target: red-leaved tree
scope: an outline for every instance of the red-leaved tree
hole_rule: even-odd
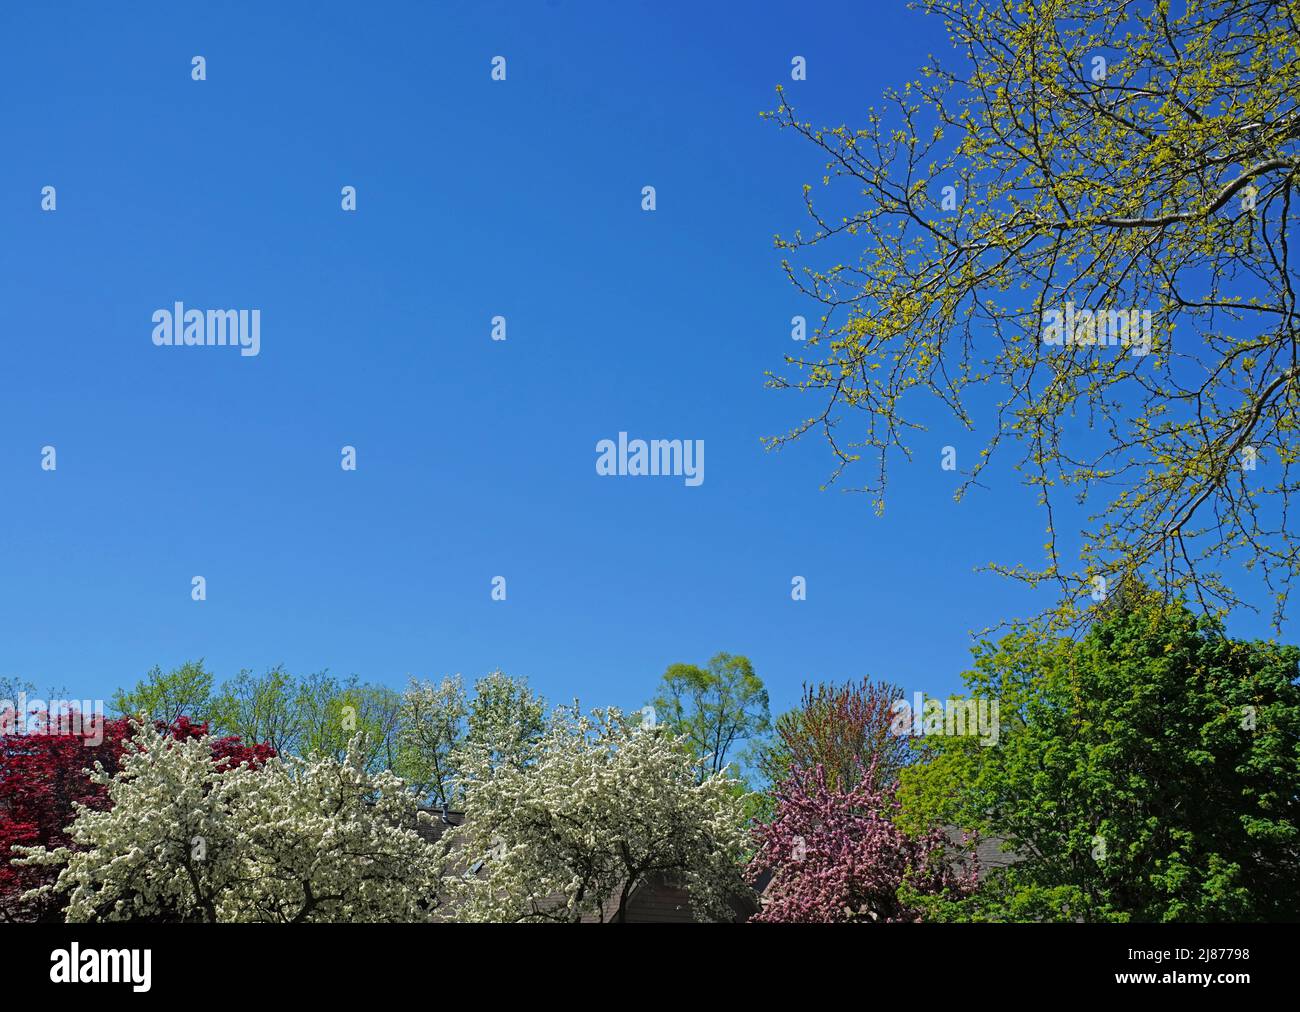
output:
[[[845,787],[829,785],[825,767],[794,768],[775,790],[776,808],[772,822],[755,827],[757,850],[747,872],[753,884],[768,880],[762,911],[752,920],[772,923],[918,921],[920,912],[899,899],[898,890],[905,882],[920,895],[947,895],[955,899],[973,890],[978,872],[971,857],[954,860],[943,831],[936,829],[918,838],[907,837],[892,821],[898,807],[893,783],[883,785],[874,761]]]
[[[18,715],[8,712],[0,715],[0,768],[0,922],[60,921],[61,917],[57,898],[33,902],[22,898],[25,892],[54,880],[57,869],[30,866],[16,867],[11,862],[12,846],[73,846],[66,830],[74,820],[78,803],[94,809],[107,805],[107,787],[90,782],[89,769],[98,761],[109,773],[115,773],[131,726],[128,720],[69,713],[54,715],[39,713]],[[226,737],[213,742],[213,761],[221,764],[262,763],[275,752],[266,745],[244,745],[237,737]],[[208,727],[181,717],[170,726],[171,733],[178,741],[204,735]]]

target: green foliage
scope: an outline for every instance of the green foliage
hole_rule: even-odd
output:
[[[460,753],[465,741],[465,728],[469,705],[462,679],[458,675],[453,678],[444,678],[440,684],[412,679],[404,695],[399,742],[399,760],[403,773],[418,795],[435,805],[452,807],[458,802],[461,793],[457,780]]]
[[[498,669],[475,681],[472,698],[467,694],[461,677],[445,678],[440,684],[412,679],[403,697],[398,738],[398,771],[409,781],[419,796],[436,805],[454,807],[463,804],[467,782],[464,770],[471,764],[494,768],[507,764],[522,767],[530,763],[534,748],[545,729],[546,700],[530,691],[526,679],[510,677]]]
[[[145,713],[152,719],[171,724],[183,715],[195,722],[207,722],[212,714],[213,702],[212,697],[213,677],[200,660],[195,662],[187,662],[169,672],[165,672],[157,665],[131,690],[118,690],[112,698],[111,706],[118,715],[129,716]]]
[[[213,699],[211,713],[214,730],[238,736],[244,741],[268,744],[280,754],[298,753],[303,740],[304,718],[298,681],[280,665],[257,677],[245,668],[234,678],[224,682],[218,695]]]
[[[931,904],[930,915],[943,919],[1199,921],[1271,920],[1300,918],[1300,647],[1227,639],[1219,622],[1139,591],[1099,611],[1083,639],[1052,638],[1027,627],[976,650],[975,669],[965,677],[973,695],[998,699],[1002,724],[1000,744],[988,748],[969,738],[935,738],[933,760],[902,772],[903,821],[915,833],[938,821],[1004,840],[1024,861],[989,873],[977,896],[957,904]]]
[[[767,732],[770,726],[768,693],[747,657],[718,652],[704,668],[682,663],[670,665],[663,676],[659,690],[652,703],[657,721],[667,725],[686,741],[703,764],[702,776],[721,772],[728,767],[728,757],[733,747]]]
[[[401,694],[387,687],[360,683],[354,676],[342,682],[324,672],[307,677],[299,686],[296,698],[303,725],[298,751],[305,757],[318,753],[341,760],[347,755],[350,741],[358,734],[362,734],[362,753],[367,770],[392,769],[400,765],[398,735],[402,705]]]
[[[237,735],[245,741],[268,744],[281,754],[307,756],[317,753],[342,760],[354,736],[362,734],[361,752],[369,770],[390,769],[409,781],[420,796],[437,804],[452,804],[460,798],[455,782],[465,748],[484,749],[493,762],[522,762],[545,728],[545,700],[530,691],[526,681],[495,671],[475,681],[473,698],[468,698],[459,676],[436,685],[413,680],[405,693],[352,678],[341,679],[322,672],[299,678],[277,665],[259,676],[246,669],[213,691],[213,676],[198,660],[165,673],[157,666],[131,690],[116,692],[112,705],[122,715],[146,712],[153,718],[170,722],[183,715],[210,724],[214,734]]]

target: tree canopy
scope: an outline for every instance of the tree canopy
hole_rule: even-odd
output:
[[[702,772],[718,773],[727,768],[733,749],[737,744],[755,739],[770,728],[769,695],[747,657],[719,652],[703,667],[682,663],[671,664],[663,675],[658,692],[652,701],[655,718],[684,738],[702,761]]]
[[[967,0],[922,0],[921,8],[944,21],[954,47],[952,59],[931,59],[919,79],[889,93],[858,127],[814,128],[782,95],[771,119],[811,141],[825,160],[823,200],[803,188],[813,230],[777,239],[789,278],[822,308],[821,325],[769,385],[802,392],[817,405],[810,417],[769,442],[774,447],[820,430],[838,461],[830,482],[865,455],[871,462],[863,489],[883,508],[889,461],[912,453],[926,411],[944,411],[974,434],[958,499],[1006,454],[1043,509],[1047,535],[1042,563],[995,562],[993,570],[1057,588],[1061,619],[1077,620],[1079,598],[1135,573],[1219,611],[1245,600],[1220,576],[1223,559],[1235,555],[1264,580],[1280,621],[1300,552],[1285,518],[1294,492],[1300,379],[1292,227],[1300,156],[1300,31],[1295,0],[1195,0],[1134,5],[1120,0],[1036,0],[1016,5]]]
[[[525,678],[512,677],[498,669],[475,681],[472,695],[467,692],[459,675],[437,682],[412,679],[404,694],[399,735],[399,768],[420,796],[439,806],[455,806],[463,801],[471,760],[482,759],[490,766],[506,763],[521,765],[528,763],[532,748],[545,730],[545,699],[531,691]]]
[[[805,685],[800,705],[776,719],[772,743],[762,750],[760,765],[770,784],[779,784],[794,770],[810,771],[821,765],[828,788],[846,790],[858,782],[871,765],[881,785],[891,785],[897,778],[898,771],[916,756],[909,737],[893,733],[893,703],[904,694],[899,687],[866,679],[858,683]]]
[[[35,890],[39,896],[57,896],[66,901],[65,917],[70,922],[138,920],[218,922],[403,921],[427,919],[440,870],[436,851],[415,830],[419,815],[414,798],[392,772],[369,773],[364,752],[355,742],[342,759],[319,753],[310,760],[262,756],[220,759],[220,742],[201,732],[180,738],[138,721],[125,741],[116,776],[101,766],[91,779],[105,790],[108,805],[80,810],[68,830],[72,846],[19,848],[20,864],[58,868],[58,879]]]
[[[464,824],[452,836],[473,873],[447,879],[443,887],[455,915],[463,920],[573,922],[585,918],[620,921],[626,916],[628,900],[638,887],[660,875],[687,887],[696,917],[734,918],[732,902],[746,891],[740,874],[746,834],[741,804],[726,773],[699,774],[700,763],[688,746],[667,727],[638,725],[614,709],[589,712],[558,706],[531,752],[531,763],[494,763],[487,750],[473,751],[472,788],[467,795]]]
[[[887,783],[880,777],[876,760],[869,760],[852,779],[832,785],[822,764],[793,768],[777,788],[774,818],[754,828],[758,846],[746,873],[752,882],[771,876],[764,907],[754,920],[775,923],[867,923],[921,920],[920,897],[957,903],[975,889],[978,867],[962,858],[938,826],[910,836],[897,827],[896,781]]]
[[[997,747],[985,747],[972,737],[932,737],[933,759],[903,770],[901,795],[905,823],[915,832],[946,823],[1003,842],[1019,863],[989,872],[975,897],[935,911],[936,915],[975,919],[1190,921],[1293,920],[1300,915],[1300,666],[1300,648],[1228,638],[1218,621],[1136,590],[1100,610],[1081,641],[1026,628],[979,648],[967,682],[972,695],[1000,700],[1001,736]]]

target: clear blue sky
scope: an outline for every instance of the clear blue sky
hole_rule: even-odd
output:
[[[947,45],[938,23],[893,2],[788,6],[563,2],[499,4],[56,4],[0,8],[0,323],[0,675],[64,686],[82,698],[103,696],[149,669],[203,657],[219,677],[278,664],[399,685],[409,676],[477,675],[495,667],[526,676],[551,699],[640,706],[668,663],[747,653],[783,708],[806,679],[889,678],[910,690],[954,691],[969,657],[970,631],[1037,607],[1027,592],[974,568],[991,560],[1039,562],[1043,519],[1009,478],[953,504],[954,477],[937,466],[944,443],[974,455],[983,442],[943,424],[915,439],[916,463],[896,463],[887,515],[877,520],[865,497],[818,491],[833,462],[819,437],[777,455],[759,445],[814,409],[761,384],[789,348],[791,315],[817,312],[786,283],[770,238],[805,224],[799,187],[822,176],[816,151],[758,118],[781,82],[809,120],[860,124],[865,107]],[[151,313],[179,299],[193,307],[262,309],[261,354],[153,347]],[[596,476],[594,444],[619,433],[705,440],[706,482]],[[808,58],[808,81],[788,80],[793,55]],[[341,186],[357,186],[358,212],[340,210]],[[508,341],[489,340],[490,318],[507,316]],[[342,445],[358,447],[358,471],[339,469]],[[489,80],[492,56],[507,57],[507,82]],[[639,210],[643,185],[657,187],[658,211]],[[39,469],[44,444],[57,446],[58,471]],[[808,578],[808,601],[790,601],[794,574]],[[507,577],[508,601],[490,601],[490,579]],[[44,185],[57,186],[58,211],[39,210]],[[208,579],[208,601],[190,601],[194,574]],[[207,58],[207,81],[191,81],[192,56]]]

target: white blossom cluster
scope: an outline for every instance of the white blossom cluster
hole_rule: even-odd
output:
[[[428,819],[397,775],[366,772],[362,743],[355,739],[342,760],[329,756],[274,758],[255,768],[247,764],[223,769],[213,762],[211,737],[178,741],[144,721],[135,727],[116,777],[96,766],[95,781],[107,785],[111,806],[105,811],[81,810],[70,831],[78,850],[25,848],[23,861],[63,866],[52,889],[68,896],[65,917],[70,922],[147,919],[216,922],[409,921],[428,919],[440,872],[439,852],[414,830],[419,818]]]
[[[524,680],[512,678],[498,669],[475,682],[471,700],[459,675],[439,682],[412,680],[402,698],[399,752],[414,791],[438,805],[457,806],[463,802],[463,770],[473,763],[471,756],[497,764],[520,761],[545,729],[545,701],[530,691]]]
[[[687,887],[696,918],[731,918],[730,902],[746,891],[739,872],[746,839],[738,785],[724,774],[703,776],[698,760],[667,729],[637,727],[616,710],[597,710],[586,716],[577,707],[556,709],[544,734],[524,762],[494,763],[480,755],[467,772],[465,823],[449,838],[462,874],[448,877],[445,893],[456,918],[477,921],[573,921],[586,916],[617,920],[634,889],[660,875]]]
[[[746,834],[738,784],[723,774],[706,775],[683,741],[664,728],[637,727],[613,709],[585,715],[577,708],[558,708],[534,737],[508,721],[482,736],[496,745],[458,749],[466,765],[457,778],[465,801],[465,822],[432,844],[415,828],[432,817],[418,806],[422,791],[390,772],[370,772],[360,735],[341,759],[327,753],[230,765],[214,761],[211,736],[178,740],[147,721],[135,722],[116,776],[97,765],[91,776],[108,790],[106,810],[80,809],[70,831],[75,848],[21,848],[19,862],[59,867],[57,881],[32,893],[58,893],[69,922],[132,920],[223,922],[399,921],[442,920],[489,921],[619,919],[636,887],[666,879],[688,889],[695,917],[730,918],[730,903],[746,891],[740,873]]]

